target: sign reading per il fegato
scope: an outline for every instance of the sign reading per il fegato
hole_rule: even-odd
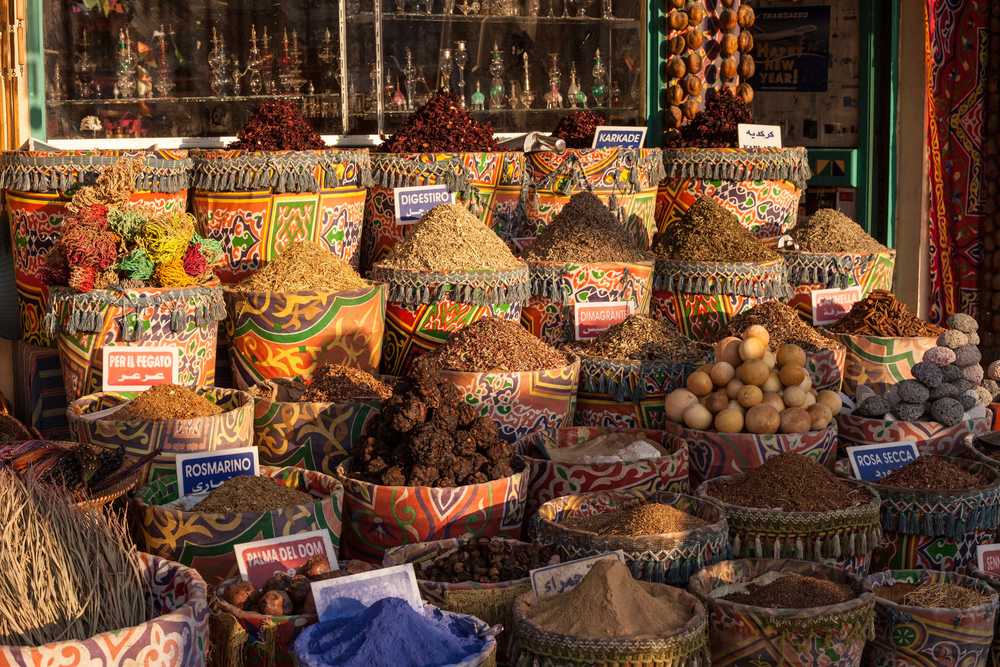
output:
[[[620,126],[598,126],[595,131],[592,148],[607,148],[611,147],[634,148],[639,148],[643,146],[646,133],[646,127]]]
[[[865,481],[876,481],[916,460],[920,454],[914,441],[901,441],[848,447],[846,451],[851,467],[856,478]]]
[[[241,476],[256,476],[259,472],[258,451],[256,447],[246,447],[218,451],[176,455],[176,468],[178,483],[178,491],[180,497],[210,492],[230,478]]]
[[[429,211],[436,206],[454,202],[454,193],[449,192],[447,184],[403,187],[394,188],[394,205],[395,217],[397,224],[404,225],[415,223]]]
[[[103,391],[142,391],[156,385],[169,384],[179,384],[179,351],[178,347],[154,346],[103,346],[102,351],[102,385]]]

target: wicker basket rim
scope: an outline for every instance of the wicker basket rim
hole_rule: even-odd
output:
[[[199,393],[211,391],[222,392],[222,398],[234,397],[239,403],[229,409],[215,415],[159,420],[155,423],[162,424],[176,424],[193,423],[200,420],[218,418],[248,407],[252,410],[254,399],[246,391],[219,387],[195,387],[194,390]],[[83,415],[90,414],[91,411],[83,412],[84,407],[90,408],[97,404],[99,398],[110,396],[110,397],[123,400],[118,404],[131,400],[120,392],[105,392],[101,391],[83,396],[71,402],[67,411],[70,419],[83,421]],[[118,424],[140,424],[151,423],[147,420],[135,419],[107,419],[102,421]],[[84,401],[89,405],[83,406]]]
[[[895,573],[911,572],[919,576],[921,581],[925,580],[928,574],[938,577],[942,577],[944,581],[990,595],[990,601],[982,604],[962,609],[952,609],[956,614],[961,615],[988,612],[992,607],[995,611],[1000,604],[1000,596],[988,581],[972,576],[963,575],[955,572],[920,570],[886,570],[866,576],[862,582],[865,590],[874,596],[876,605],[881,605],[905,614],[909,611],[918,611],[932,609],[945,612],[946,608],[928,608],[901,604],[874,594],[874,590],[883,586],[874,586],[874,579],[891,575],[896,583],[908,583],[894,579]]]
[[[639,266],[653,269],[657,260],[650,251],[650,259],[629,261],[574,262],[576,261],[550,260],[532,260],[521,258],[528,265],[529,269],[540,268],[544,268],[548,269],[573,266],[581,269],[588,268],[600,268],[602,269],[624,267]]]
[[[479,592],[488,593],[492,591],[500,591],[524,585],[530,585],[531,581],[529,576],[516,579],[488,583],[484,585],[479,582],[470,581],[458,582],[443,582],[427,579],[416,578],[418,583],[446,591]],[[383,566],[387,566],[394,560],[393,556],[408,548],[422,547],[429,548],[453,541],[460,545],[479,539],[470,535],[464,535],[457,538],[447,538],[439,540],[432,540],[393,547],[387,550],[383,556]],[[490,540],[529,546],[533,544],[521,540],[499,536],[493,536]],[[427,560],[433,561],[448,555],[450,551],[440,553]],[[416,559],[402,561],[403,564],[416,562]]]
[[[895,258],[896,253],[896,249],[885,249],[875,252],[846,251],[832,252],[814,252],[794,249],[789,247],[779,248],[774,249],[783,255],[794,259],[796,256],[819,257],[840,257],[849,256],[874,258],[880,255],[890,255]]]
[[[783,267],[785,263],[785,259],[781,257],[758,262],[734,262],[703,260],[682,260],[657,255],[655,262],[656,267],[681,268],[691,265],[709,265],[721,267],[732,267],[738,270],[754,271],[758,271],[778,269]]]
[[[865,492],[869,495],[868,501],[862,504],[836,510],[800,511],[791,511],[773,508],[763,508],[731,504],[708,494],[710,486],[719,482],[745,478],[747,473],[721,476],[703,481],[695,491],[696,496],[710,498],[720,504],[725,509],[743,510],[765,514],[774,514],[802,520],[824,516],[836,515],[840,517],[851,515],[873,515],[875,520],[879,518],[881,499],[877,491],[853,479],[843,479],[849,485]]]
[[[380,262],[376,262],[371,269],[370,275],[374,276],[379,272],[386,274],[384,280],[368,280],[382,284],[391,284],[393,280],[410,276],[418,276],[426,279],[431,278],[443,283],[462,282],[455,280],[457,276],[466,277],[470,276],[477,277],[510,274],[510,278],[520,282],[528,283],[530,279],[530,273],[527,264],[518,258],[519,266],[497,269],[456,269],[452,271],[426,271],[418,269],[409,269],[389,267],[385,266]]]
[[[901,488],[860,480],[855,481],[872,488],[883,500],[901,496],[912,495],[930,499],[955,500],[965,497],[971,497],[981,493],[991,492],[997,496],[996,501],[1000,501],[1000,469],[994,467],[984,461],[951,456],[941,456],[947,461],[953,464],[966,469],[973,467],[989,473],[993,479],[991,483],[985,486],[969,489],[958,489],[939,491]],[[834,471],[844,479],[854,479],[848,477],[843,465],[837,465]]]

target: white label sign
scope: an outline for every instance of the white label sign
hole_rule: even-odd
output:
[[[814,326],[820,326],[835,323],[847,314],[851,309],[854,303],[861,300],[861,286],[856,286],[842,289],[837,288],[814,290],[810,293]]]
[[[745,124],[740,123],[738,127],[739,148],[756,147],[769,147],[782,148],[781,131],[781,127],[773,125]]]
[[[178,347],[160,346],[103,346],[102,351],[102,391],[142,391],[156,385],[179,384],[179,351]]]
[[[416,223],[428,212],[435,207],[442,204],[455,203],[455,193],[449,192],[447,184],[435,185],[400,187],[394,189],[394,206],[396,222],[400,225],[407,225]]]
[[[625,564],[624,552],[620,550],[614,551],[538,568],[529,572],[533,590],[539,599],[543,599],[554,596],[573,589],[578,585],[595,564],[603,560],[616,559]]]
[[[389,597],[401,598],[407,602],[416,610],[421,610],[423,605],[412,564],[408,563],[403,565],[390,567],[343,577],[312,582],[311,588],[320,621],[327,621],[354,614],[380,600]]]
[[[229,479],[240,476],[257,476],[259,472],[259,453],[256,446],[229,449],[210,452],[202,452],[177,455],[175,460],[179,497],[207,493],[220,486]]]
[[[592,148],[622,147],[627,148],[642,148],[647,128],[638,126],[598,126],[595,131]]]
[[[256,541],[237,545],[233,547],[241,577],[255,586],[260,587],[277,572],[292,572],[303,566],[311,557],[322,556],[326,558],[331,570],[339,569],[335,551],[328,530],[317,530],[307,532]]]

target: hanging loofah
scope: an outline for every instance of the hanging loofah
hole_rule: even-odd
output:
[[[148,221],[144,227],[142,235],[139,242],[151,259],[158,264],[166,263],[182,258],[194,234],[195,220],[189,213],[173,212],[159,216]]]
[[[128,279],[135,281],[145,281],[151,278],[154,272],[155,264],[143,250],[136,248],[118,262],[118,270],[125,274]]]
[[[155,273],[156,279],[160,286],[165,287],[185,287],[197,284],[196,278],[188,274],[185,270],[183,263],[180,259],[174,259],[170,261],[158,264]]]

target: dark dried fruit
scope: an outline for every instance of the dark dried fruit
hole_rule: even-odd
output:
[[[463,106],[458,97],[440,90],[425,104],[410,115],[401,129],[382,143],[376,150],[380,152],[405,153],[487,151],[496,151],[496,142],[493,135],[493,128],[489,123],[476,121]]]
[[[229,145],[230,149],[261,151],[298,150],[320,149],[325,148],[325,143],[320,135],[305,119],[297,104],[289,101],[273,101],[263,103],[237,134],[237,141]]]
[[[293,610],[292,600],[286,592],[277,590],[271,590],[264,593],[257,602],[257,610],[262,614],[272,616],[281,616],[290,615]]]

